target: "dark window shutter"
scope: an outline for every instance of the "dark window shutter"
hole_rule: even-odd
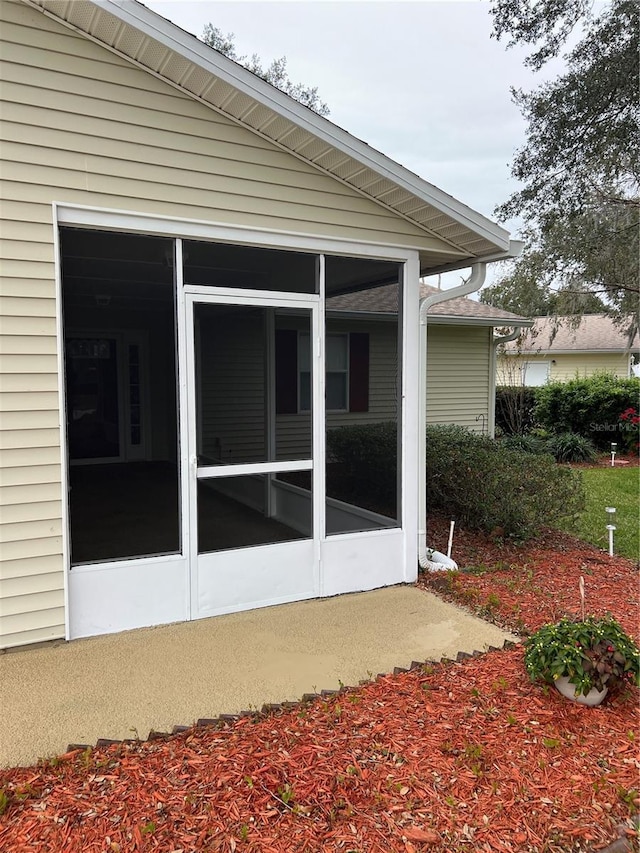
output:
[[[276,400],[276,414],[296,414],[298,409],[297,390],[298,383],[297,368],[297,330],[276,329],[275,336]]]
[[[369,407],[369,333],[350,333],[349,360],[349,412],[367,412]]]

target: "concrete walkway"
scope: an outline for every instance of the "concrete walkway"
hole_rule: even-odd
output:
[[[305,693],[338,688],[340,681],[350,686],[367,677],[418,661],[500,646],[510,635],[421,589],[400,586],[369,592],[283,605],[190,622],[0,653],[0,766],[27,765],[65,751],[69,743],[95,744],[98,738],[146,738],[150,730],[169,731],[176,725],[190,725],[197,720],[299,698]]]

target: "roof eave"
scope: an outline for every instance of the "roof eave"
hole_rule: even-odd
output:
[[[327,120],[228,58],[209,47],[192,35],[139,3],[128,0],[89,0],[92,4],[120,21],[162,44],[166,49],[176,51],[188,61],[213,74],[220,80],[302,129],[391,182],[401,189],[495,247],[497,254],[508,253],[510,244],[509,235],[507,231],[482,215]],[[47,8],[47,0],[22,0],[66,23],[65,19]],[[452,262],[450,268],[459,269],[465,265],[464,259]],[[469,253],[469,262],[488,257],[486,251],[482,257]],[[429,227],[411,218],[418,227],[431,234]],[[439,271],[436,267],[429,273]]]
[[[529,319],[524,319],[515,318],[511,319],[505,318],[463,317],[459,315],[437,315],[427,314],[427,321],[428,325],[462,325],[507,328],[515,327],[520,328],[531,327],[533,321]]]
[[[600,355],[619,355],[632,354],[640,351],[640,347],[636,346],[629,348],[602,349],[590,348],[583,349],[581,348],[565,349],[556,349],[516,350],[507,350],[507,353],[511,355],[547,356],[564,355],[585,355],[589,354]]]
[[[472,263],[492,263],[507,260],[511,260],[520,256],[525,246],[524,241],[514,240],[509,240],[508,245],[505,250],[478,256],[465,262],[461,261],[454,261],[428,270],[428,276],[459,270],[472,265]]]

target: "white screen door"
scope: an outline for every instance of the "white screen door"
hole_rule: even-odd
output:
[[[318,567],[321,505],[316,458],[322,408],[318,404],[320,371],[312,369],[312,403],[309,411],[291,411],[291,384],[297,382],[297,368],[290,355],[306,344],[310,348],[304,363],[315,365],[319,354],[318,299],[313,296],[298,297],[246,294],[204,294],[199,292],[187,294],[187,373],[189,408],[189,514],[191,617],[196,618],[319,595]]]

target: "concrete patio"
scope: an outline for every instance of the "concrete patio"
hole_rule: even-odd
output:
[[[420,661],[503,645],[504,640],[517,638],[422,590],[405,585],[375,591],[283,605],[196,621],[111,635],[13,650],[0,655],[0,766],[26,765],[65,751],[69,743],[95,744],[98,738],[146,738],[150,730],[169,731],[176,725],[190,725],[197,720],[299,698],[305,693],[357,684],[360,680]]]

